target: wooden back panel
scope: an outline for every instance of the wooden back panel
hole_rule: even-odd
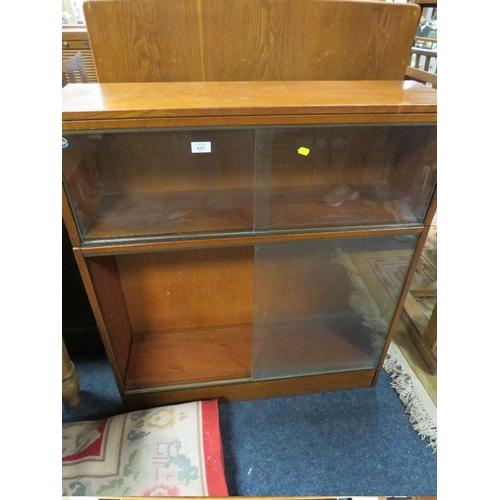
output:
[[[314,0],[87,0],[84,4],[85,18],[99,82],[207,81],[294,80],[403,80],[409,63],[410,53],[420,13],[418,5],[370,1]]]
[[[151,252],[117,256],[121,283],[126,302],[133,332],[175,331],[193,328],[248,324],[252,323],[254,249],[250,246],[241,246],[152,253]]]

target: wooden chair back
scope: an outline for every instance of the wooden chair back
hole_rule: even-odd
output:
[[[434,88],[437,88],[437,50],[426,49],[414,47],[411,50],[411,55],[410,64],[407,69],[406,74],[406,79],[412,80],[427,84]],[[433,67],[431,72],[431,62],[434,62]]]
[[[99,82],[209,81],[292,80],[404,80],[420,14],[419,5],[375,1],[341,0],[87,0],[83,5],[89,38]]]
[[[79,50],[77,53],[62,63],[62,85],[63,87],[69,83],[89,83],[88,77],[86,72],[82,55]]]

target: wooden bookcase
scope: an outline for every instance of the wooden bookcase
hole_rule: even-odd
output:
[[[63,216],[96,320],[124,402],[134,408],[207,398],[231,401],[375,385],[435,209],[436,167],[436,90],[414,82],[388,81],[290,81],[286,82],[190,82],[69,85],[63,89]],[[397,264],[398,271],[386,279],[375,272],[382,261]]]

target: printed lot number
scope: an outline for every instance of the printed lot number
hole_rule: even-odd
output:
[[[211,142],[191,142],[191,152],[194,153],[210,153],[211,151]]]

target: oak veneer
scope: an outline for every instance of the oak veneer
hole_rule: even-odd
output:
[[[120,83],[77,85],[69,85],[63,91],[62,112],[66,130],[75,121],[85,121],[97,118],[101,121],[109,119],[122,128],[126,127],[128,119],[150,119],[224,117],[227,121],[232,117],[248,118],[253,117],[285,117],[317,115],[331,116],[340,115],[342,119],[347,119],[349,114],[359,114],[358,119],[363,116],[383,114],[398,115],[404,109],[404,120],[410,119],[412,114],[425,115],[431,121],[437,110],[435,90],[416,82],[406,81],[382,81],[378,82],[362,81],[351,82],[339,81],[278,81],[248,82],[229,82],[137,83],[133,85]]]
[[[421,9],[415,5],[357,1],[265,0],[144,0],[87,0],[83,7],[99,82],[209,81],[290,80],[403,80],[409,61],[409,56]]]

